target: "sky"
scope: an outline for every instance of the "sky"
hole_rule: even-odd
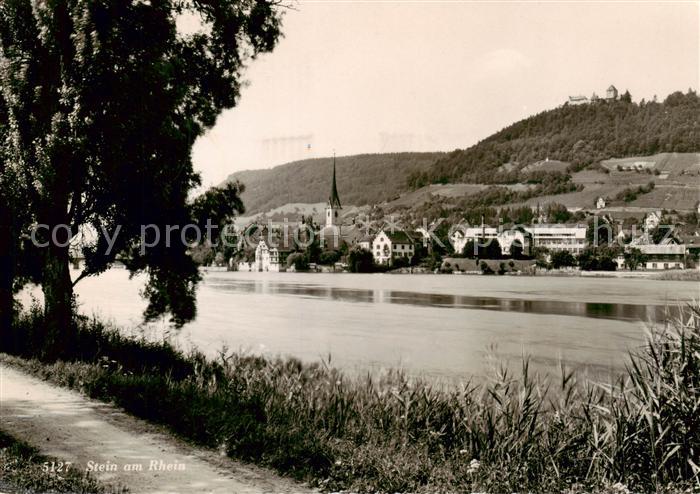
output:
[[[634,100],[661,98],[676,90],[698,89],[700,77],[700,2],[548,2],[308,1],[299,1],[283,16],[283,37],[274,51],[251,62],[245,73],[246,85],[236,107],[221,114],[215,126],[197,141],[193,150],[194,167],[201,173],[204,188],[219,183],[236,170],[266,168],[299,159],[351,154],[408,151],[448,151],[465,148],[515,121],[562,104],[569,95],[602,95],[611,83],[622,92],[628,88]]]

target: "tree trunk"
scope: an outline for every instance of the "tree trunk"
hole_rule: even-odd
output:
[[[12,234],[11,222],[7,210],[0,211],[0,351],[12,351],[14,346],[12,328],[11,330],[13,315],[13,289],[15,260],[14,255],[14,238]]]
[[[73,319],[73,290],[69,267],[69,254],[68,247],[59,247],[52,244],[46,250],[42,278],[42,286],[45,302],[45,336],[43,358],[53,360],[69,357],[69,350],[74,342],[75,330]]]

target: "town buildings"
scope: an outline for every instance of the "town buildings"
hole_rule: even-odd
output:
[[[534,224],[515,228],[503,229],[492,227],[473,227],[456,229],[450,238],[456,252],[461,252],[469,241],[475,242],[491,240],[495,239],[499,241],[503,255],[511,255],[512,245],[519,245],[523,250],[523,255],[530,255],[533,247],[544,247],[550,251],[565,250],[577,255],[581,253],[586,246],[587,225],[545,224]]]
[[[450,240],[456,253],[464,253],[465,246],[470,242],[476,245],[485,245],[489,242],[497,240],[500,246],[502,255],[511,256],[514,244],[521,247],[523,255],[530,255],[532,242],[531,241],[531,235],[525,228],[501,229],[483,226],[479,227],[457,228],[451,235]]]

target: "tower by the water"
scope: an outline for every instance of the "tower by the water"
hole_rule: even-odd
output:
[[[325,227],[332,227],[339,226],[339,213],[342,209],[337,190],[336,177],[336,170],[335,155],[334,153],[333,162],[332,185],[331,192],[326,209],[326,218]]]

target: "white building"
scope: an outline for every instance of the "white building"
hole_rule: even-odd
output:
[[[453,248],[456,253],[463,253],[465,246],[470,241],[474,243],[481,242],[485,244],[487,242],[498,238],[498,229],[494,227],[487,227],[476,227],[458,228],[451,234],[450,238]]]
[[[617,88],[613,85],[611,85],[606,91],[606,99],[609,100],[616,100],[618,96],[618,92]]]
[[[371,235],[367,235],[363,237],[357,242],[358,246],[363,249],[371,252],[372,250],[373,237]]]
[[[534,224],[520,228],[500,230],[494,227],[473,227],[456,230],[451,237],[452,244],[456,252],[462,252],[467,242],[480,240],[498,239],[503,255],[510,255],[512,245],[517,241],[523,248],[523,253],[527,255],[531,253],[531,247],[544,247],[551,251],[566,250],[575,255],[580,254],[587,245],[586,236],[587,227],[583,225],[549,224]]]
[[[587,226],[579,224],[574,225],[560,224],[537,224],[524,227],[532,235],[532,247],[544,247],[551,251],[568,251],[575,255],[580,254],[585,248],[587,244],[586,236]]]
[[[412,238],[403,231],[398,231],[392,232],[381,230],[372,241],[372,251],[374,259],[377,264],[391,264],[395,258],[404,257],[410,261],[415,252],[415,244]]]
[[[285,260],[283,255],[277,247],[269,247],[265,241],[262,238],[259,242],[255,252],[255,261],[251,268],[252,271],[267,272],[279,272]]]
[[[577,95],[573,96],[569,96],[568,100],[568,104],[571,105],[578,105],[587,104],[589,101],[587,97],[582,95]]]
[[[510,255],[514,244],[521,246],[524,254],[529,256],[531,248],[531,242],[530,235],[525,228],[521,228],[505,229],[499,232],[499,229],[494,227],[469,227],[455,230],[451,235],[450,240],[456,253],[463,253],[466,244],[471,241],[475,244],[485,244],[490,241],[498,240],[503,255]]]
[[[635,246],[648,257],[645,264],[646,269],[685,269],[685,263],[686,246],[681,244],[648,244]]]
[[[596,201],[596,209],[602,209],[606,207],[606,202],[604,198],[602,197],[598,197]]]

